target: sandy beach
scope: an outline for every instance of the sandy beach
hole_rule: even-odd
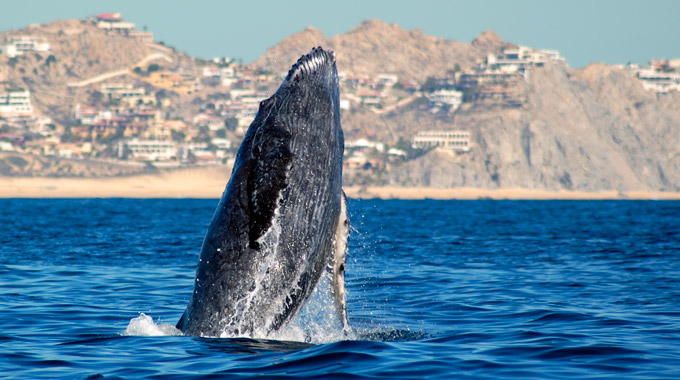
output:
[[[109,198],[113,197],[132,198],[219,198],[224,190],[231,170],[224,167],[205,167],[199,168],[178,169],[163,171],[157,174],[151,174],[98,178],[62,178],[40,177],[0,177],[0,197],[5,198],[23,197],[28,198]]]
[[[224,167],[203,167],[169,170],[154,174],[101,178],[62,178],[40,177],[0,177],[0,198],[107,198],[112,197],[135,198],[220,198],[231,171]],[[366,187],[346,187],[345,191],[350,198],[413,199],[591,199],[680,199],[680,192],[629,191],[622,193],[614,190],[598,192],[568,191],[551,191],[515,188],[492,189],[456,188],[446,189],[436,188]]]

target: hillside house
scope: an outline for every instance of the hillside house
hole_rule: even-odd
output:
[[[526,98],[520,90],[518,86],[488,85],[480,88],[470,94],[468,101],[489,101],[510,107],[520,107],[526,102]]]
[[[412,141],[412,147],[418,149],[441,148],[458,152],[468,152],[470,149],[470,132],[457,130],[450,130],[446,131],[424,131],[418,132]]]
[[[124,21],[120,13],[103,13],[96,16],[96,26],[102,29],[118,31],[129,31],[134,29],[135,24]]]
[[[680,91],[680,74],[675,72],[670,72],[659,70],[652,68],[643,68],[633,71],[636,76],[642,83],[644,89],[656,92],[657,93],[667,93],[670,91]]]
[[[10,142],[6,141],[0,141],[0,151],[14,151],[15,149],[14,145]]]
[[[359,170],[380,170],[384,169],[384,163],[380,160],[374,157],[370,157],[363,152],[359,151],[360,152],[353,152],[348,156],[343,159],[343,169],[347,171],[352,172]]]
[[[431,107],[440,107],[444,105],[451,105],[451,112],[457,110],[463,102],[463,92],[454,90],[441,89],[425,94],[426,97],[429,101]]]
[[[133,97],[140,97],[145,95],[145,89],[140,87],[135,87],[131,84],[113,83],[106,83],[101,86],[100,91],[110,99],[117,99]]]
[[[361,139],[346,141],[345,144],[345,150],[349,152],[373,150],[383,153],[385,150],[385,144],[381,142],[377,142],[371,141],[363,138],[359,138]]]
[[[174,91],[181,95],[186,95],[194,92],[196,88],[194,80],[184,76],[169,72],[161,72],[157,71],[149,74],[149,76],[141,79],[147,80],[150,84],[163,89]]]
[[[0,116],[7,118],[29,117],[33,116],[33,109],[30,98],[30,93],[28,90],[20,89],[11,89],[4,93],[0,93]]]
[[[83,125],[92,125],[100,121],[105,120],[111,120],[113,117],[113,111],[105,109],[98,107],[83,105],[78,103],[75,108],[74,115],[74,119],[79,122]]]
[[[207,127],[211,131],[215,131],[220,130],[225,128],[224,120],[219,117],[212,115],[204,113],[198,113],[192,120],[193,124],[199,127]]]
[[[176,160],[178,151],[177,145],[173,141],[143,140],[134,139],[119,143],[119,158],[125,158],[126,154],[130,158],[137,161],[165,161]]]
[[[50,44],[42,37],[26,36],[11,36],[7,44],[0,46],[0,52],[11,58],[20,55],[22,55],[27,52],[46,52],[50,50]]]
[[[550,60],[557,61],[564,61],[564,59],[560,56],[558,51],[554,50],[544,50],[534,49],[524,46],[519,46],[516,48],[505,48],[499,56],[489,55],[487,59],[487,65],[499,67],[508,66],[519,68],[527,68],[531,66],[541,66]]]
[[[377,107],[381,107],[381,93],[378,91],[365,89],[365,90],[358,91],[356,95],[359,97],[361,104],[368,106]]]
[[[459,86],[463,88],[475,87],[487,84],[492,84],[503,83],[517,78],[523,76],[515,72],[506,72],[498,70],[485,70],[481,71],[469,70],[460,75],[459,80]]]
[[[90,142],[80,143],[63,143],[56,140],[51,140],[47,139],[42,145],[42,154],[47,155],[51,155],[66,158],[82,158],[91,155],[93,150],[93,146]]]
[[[8,133],[0,133],[0,151],[18,151],[22,150],[23,146],[25,143],[25,138],[22,134]]]
[[[154,96],[147,95],[145,89],[141,87],[135,87],[131,84],[113,83],[105,83],[100,88],[100,92],[107,97],[109,101],[116,100],[121,102],[130,106],[134,106],[139,103],[146,104],[155,104],[156,100]]]
[[[467,72],[460,77],[463,84],[476,81],[477,85],[493,81],[498,82],[504,76],[514,75],[527,79],[530,68],[535,66],[540,67],[550,60],[555,61],[565,61],[556,50],[540,50],[522,46],[514,48],[510,48],[504,49],[500,55],[489,54],[484,63],[480,64],[479,68],[471,72]]]
[[[211,144],[213,144],[218,150],[222,150],[226,151],[232,148],[233,144],[231,140],[224,138],[215,138],[211,139]]]
[[[376,80],[378,84],[387,87],[391,88],[393,86],[397,83],[399,79],[397,75],[391,74],[382,73],[377,75]]]

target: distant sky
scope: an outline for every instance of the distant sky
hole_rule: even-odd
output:
[[[307,0],[291,1],[143,0],[96,1],[92,0],[1,0],[0,5],[0,31],[23,28],[31,23],[44,23],[61,19],[83,19],[103,12],[120,12],[125,19],[136,24],[139,30],[145,26],[155,34],[156,39],[194,56],[205,58],[224,56],[241,59],[246,63],[251,62],[282,39],[309,26],[319,29],[328,37],[347,32],[366,19],[379,19],[409,30],[421,28],[425,34],[469,43],[482,31],[492,29],[506,41],[531,47],[558,50],[572,67],[582,67],[593,62],[605,62],[611,64],[632,62],[643,63],[653,58],[680,58],[680,0],[575,0],[563,1],[543,0],[468,0],[464,1],[424,0],[403,1],[399,0]]]

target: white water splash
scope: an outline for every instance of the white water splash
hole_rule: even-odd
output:
[[[285,341],[294,341],[318,344],[334,342],[342,340],[355,340],[355,334],[350,330],[346,335],[343,331],[342,325],[337,315],[331,290],[330,277],[325,271],[321,277],[317,286],[314,290],[310,297],[297,315],[287,325],[282,327],[279,331],[273,333],[267,338]]]
[[[342,324],[337,315],[334,299],[331,290],[330,274],[324,271],[318,283],[310,297],[293,319],[277,331],[267,334],[263,326],[255,329],[251,335],[231,335],[225,331],[217,337],[224,338],[272,339],[281,341],[302,342],[318,344],[334,342],[342,340],[353,340],[357,338],[352,330],[343,331]],[[236,309],[243,313],[247,312],[253,303],[253,299],[270,274],[269,270],[275,271],[280,270],[276,258],[281,231],[281,227],[278,221],[278,208],[276,208],[270,228],[258,241],[264,254],[261,259],[263,263],[254,275],[255,287],[249,296],[236,303]],[[144,336],[163,336],[184,335],[171,324],[156,324],[148,314],[140,313],[139,317],[131,319],[123,335]],[[283,302],[282,298],[271,302],[273,310],[272,315],[279,311]],[[240,331],[246,330],[239,326]],[[270,320],[265,324],[271,324]]]
[[[131,319],[126,329],[122,334],[124,336],[172,336],[183,335],[181,331],[171,324],[163,323],[156,324],[151,317],[141,312],[138,317]]]
[[[318,344],[329,343],[344,340],[357,340],[355,332],[350,330],[348,334],[343,332],[342,325],[336,313],[334,301],[332,295],[329,274],[324,271],[318,284],[305,304],[297,315],[287,324],[279,330],[268,335],[255,333],[251,336],[228,336],[224,334],[219,338],[236,338],[269,339],[282,341],[299,342]],[[138,317],[132,318],[125,330],[121,335],[126,336],[178,336],[183,334],[180,330],[175,328],[173,324],[155,322],[151,316],[141,313]]]

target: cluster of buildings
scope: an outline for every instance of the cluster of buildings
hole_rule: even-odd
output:
[[[370,76],[357,76],[347,77],[344,73],[340,73],[339,78],[342,89],[343,97],[340,103],[340,108],[344,110],[349,110],[353,104],[356,106],[365,106],[370,109],[377,110],[384,108],[388,98],[395,84],[399,82],[398,76],[392,74],[382,73],[374,77]]]
[[[680,59],[672,60],[658,60],[653,60],[647,65],[628,64],[625,68],[634,74],[641,82],[645,90],[653,91],[657,93],[667,93],[671,91],[680,91]]]
[[[201,143],[182,143],[171,140],[145,139],[139,139],[135,138],[130,140],[119,141],[117,149],[118,158],[122,160],[130,160],[140,162],[153,162],[157,166],[177,166],[185,164],[215,164],[222,163],[226,160],[233,157],[230,152],[233,145],[230,140],[222,138],[213,138],[210,143],[203,142]],[[212,150],[210,144],[214,145]]]
[[[436,113],[445,108],[449,113],[453,113],[465,102],[483,102],[510,107],[520,107],[527,101],[522,89],[521,82],[527,79],[532,68],[544,66],[548,61],[565,61],[556,50],[540,50],[519,46],[519,47],[503,49],[500,54],[490,54],[476,67],[463,70],[456,70],[451,76],[440,78],[434,78],[431,88],[422,93],[428,100],[430,112]]]
[[[167,120],[161,108],[168,105],[168,100],[164,99],[165,104],[159,105],[155,95],[148,94],[144,88],[127,83],[103,83],[98,90],[102,97],[97,105],[76,104],[73,116],[75,123],[70,129],[71,138],[83,141],[111,140],[108,144],[117,142],[115,156],[119,159],[138,161],[150,161],[182,163],[219,163],[230,157],[231,141],[221,138],[209,133],[201,134],[202,123],[189,123],[182,120]],[[214,125],[210,131],[221,129]]]
[[[556,62],[563,62],[564,60],[556,50],[540,50],[522,46],[513,48],[505,48],[499,55],[489,54],[486,59],[475,68],[466,70],[458,74],[456,79],[457,87],[467,93],[467,101],[488,101],[510,107],[520,107],[527,101],[521,89],[520,82],[527,79],[533,67],[542,67],[549,61]]]
[[[37,116],[34,112],[30,91],[22,88],[0,88],[0,151],[13,151],[20,150],[38,154],[44,154],[43,143],[48,143],[52,145],[58,144],[60,140],[56,133],[56,127],[50,118]]]
[[[437,112],[442,108],[446,107],[449,113],[453,113],[465,102],[475,102],[484,101],[511,107],[521,107],[526,101],[520,85],[520,81],[526,80],[534,67],[541,67],[550,62],[564,62],[558,51],[552,50],[542,50],[521,46],[503,49],[499,54],[490,54],[477,67],[455,72],[451,77],[439,78],[435,79],[435,85],[438,89],[424,93],[428,101],[431,112]],[[411,141],[411,147],[415,149],[428,149],[437,148],[459,153],[469,152],[471,147],[470,132],[458,130],[430,130],[418,132]]]
[[[258,111],[260,101],[270,95],[280,79],[274,75],[234,64],[230,59],[220,58],[203,65],[199,78],[163,70],[158,65],[136,68],[128,73],[128,81],[108,82],[90,88],[91,97],[89,102],[74,104],[72,124],[59,133],[53,129],[40,127],[44,135],[42,146],[33,141],[33,149],[40,149],[40,153],[71,157],[91,156],[139,162],[153,162],[155,166],[227,162],[234,157],[236,141],[243,136]],[[376,112],[387,112],[419,97],[426,97],[431,113],[445,108],[449,113],[455,112],[463,103],[488,99],[508,106],[520,106],[524,102],[516,82],[527,78],[532,68],[562,59],[556,51],[531,49],[523,46],[503,50],[500,54],[490,55],[475,68],[455,72],[448,77],[436,79],[435,87],[426,91],[421,83],[400,80],[396,75],[385,73],[374,76],[349,76],[339,73],[342,96],[339,107],[345,111],[363,107]],[[407,157],[410,149],[442,149],[458,153],[470,152],[470,132],[454,130],[430,130],[417,133],[406,148],[387,147],[384,143],[362,139],[346,142],[345,164],[349,170],[380,169],[392,160]],[[192,117],[183,119],[167,119],[165,112],[171,101],[167,96],[158,96],[163,90],[184,96],[206,87],[212,87],[211,93]],[[14,89],[0,94],[0,116],[5,119],[34,117],[29,90]],[[152,33],[136,31],[134,24],[124,20],[119,13],[102,13],[89,21],[108,32],[153,41]],[[11,37],[1,52],[17,55],[29,51],[46,51],[51,48],[43,39],[27,36]],[[6,148],[7,139],[0,138]]]
[[[36,133],[40,133],[44,134],[48,133],[47,125],[53,125],[50,118],[37,116],[34,112],[30,91],[23,88],[4,88],[0,85],[0,123],[3,126],[9,126],[21,129],[28,129]],[[13,140],[22,140],[18,137]]]

